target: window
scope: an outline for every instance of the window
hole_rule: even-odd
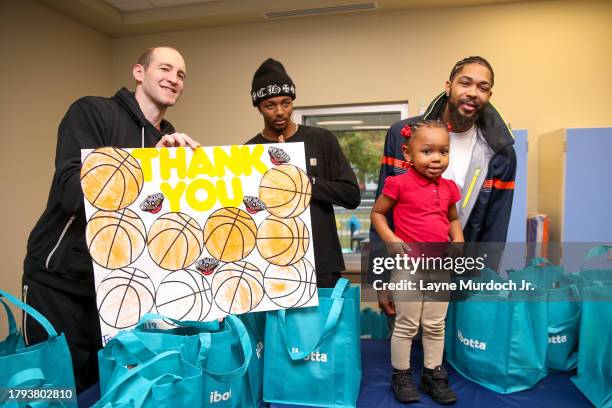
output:
[[[392,124],[408,117],[408,101],[400,102],[362,105],[351,105],[320,107],[296,108],[293,113],[295,122],[301,124],[325,128],[329,130],[337,136],[340,144],[356,175],[360,187],[362,200],[360,206],[354,210],[349,210],[334,206],[339,237],[343,252],[349,254],[358,252],[360,243],[363,239],[367,238],[370,226],[370,213],[374,200],[386,132]],[[347,270],[349,270],[350,258],[345,255],[347,262]]]

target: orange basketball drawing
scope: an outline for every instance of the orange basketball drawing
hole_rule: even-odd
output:
[[[289,308],[302,306],[308,303],[313,297],[317,290],[316,281],[316,277],[313,265],[306,259],[304,258],[299,261],[291,265],[285,266],[270,265],[266,270],[264,274],[264,288],[267,296],[273,303],[282,308]]]
[[[246,212],[237,208],[231,207],[226,207],[213,212],[209,217],[204,228],[204,241],[206,248],[211,255],[217,259],[224,262],[232,262],[240,260],[244,258],[254,249],[256,236],[257,227],[252,217]]]
[[[148,235],[148,248],[150,256],[155,263],[162,268],[168,270],[176,270],[183,269],[192,264],[196,261],[202,252],[203,248],[203,239],[201,227],[192,217],[183,213],[175,212],[171,212],[162,215],[153,223]]]
[[[248,312],[255,308],[262,301],[264,294],[264,290],[262,285],[263,279],[263,275],[259,269],[254,265],[250,263],[242,261],[232,263],[228,263],[215,272],[212,284],[213,297],[216,304],[224,313],[238,314]]]
[[[86,232],[86,240],[88,249],[95,263],[107,269],[115,269],[124,267],[132,263],[140,256],[144,249],[146,241],[146,230],[143,222],[137,214],[128,208],[118,211],[98,211],[94,213],[87,223]]]
[[[99,209],[113,211],[125,208],[133,203],[141,192],[143,185],[143,174],[140,166],[136,159],[123,149],[111,147],[105,147],[94,150],[85,157],[81,170],[81,185],[85,198],[95,207]]]
[[[264,259],[270,263],[282,266],[292,264],[300,260],[305,254],[308,248],[310,239],[308,229],[305,223],[299,218],[293,218],[285,219],[272,216],[268,216],[260,225],[257,231],[257,247],[259,252]]]
[[[308,207],[311,197],[311,183],[304,171],[293,165],[284,164],[275,167],[267,171],[262,177],[259,188],[259,197],[265,204],[266,208],[272,215],[283,218],[295,217],[301,214]]]

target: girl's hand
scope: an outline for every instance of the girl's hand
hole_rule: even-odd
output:
[[[411,250],[408,244],[404,242],[399,238],[394,235],[391,239],[386,241],[387,252],[391,255],[403,255],[407,254],[411,252]]]

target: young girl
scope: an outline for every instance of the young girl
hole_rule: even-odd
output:
[[[408,252],[415,256],[421,256],[421,248],[429,247],[418,243],[448,242],[463,242],[463,234],[455,205],[460,200],[460,191],[454,182],[440,177],[448,166],[450,141],[447,126],[440,121],[422,120],[405,127],[401,133],[407,138],[402,148],[404,156],[410,167],[406,173],[386,179],[382,193],[376,201],[371,212],[371,219],[373,226],[384,242],[396,253],[407,253],[409,247],[418,248],[418,253]],[[438,403],[449,404],[456,401],[456,396],[448,385],[448,376],[442,364],[444,341],[444,322],[448,305],[448,301],[429,301],[424,293],[418,291],[418,280],[416,289],[409,301],[400,301],[401,293],[394,294],[396,313],[395,327],[391,339],[392,385],[395,398],[401,402],[418,402],[419,396],[411,378],[410,357],[412,340],[421,325],[424,356],[424,367],[421,378],[421,388]],[[415,273],[404,270],[397,270],[392,273],[391,281],[420,279],[424,276],[448,275],[445,271],[430,271],[421,269]],[[386,215],[392,209],[394,230],[390,229]],[[411,246],[405,243],[417,243]]]

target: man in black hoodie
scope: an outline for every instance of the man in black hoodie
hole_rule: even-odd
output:
[[[81,150],[109,146],[130,148],[187,146],[195,148],[200,145],[185,134],[175,132],[174,127],[163,118],[167,108],[174,105],[182,93],[186,72],[184,60],[177,50],[165,46],[148,49],[133,67],[133,75],[137,84],[134,94],[123,87],[111,98],[85,96],[72,104],[59,126],[54,175],[46,209],[29,236],[24,264],[23,300],[47,317],[58,332],[65,333],[71,353],[78,393],[98,380],[97,352],[101,347],[101,335],[96,302],[92,261],[85,242],[86,219],[80,182]],[[26,344],[31,345],[47,339],[47,332],[35,321],[24,314],[22,326]]]
[[[333,204],[354,210],[360,203],[360,192],[354,172],[342,151],[336,137],[326,129],[296,124],[292,121],[293,101],[295,97],[295,86],[280,62],[269,58],[261,64],[254,75],[251,94],[253,106],[257,107],[264,120],[264,129],[245,144],[259,144],[293,142],[303,142],[305,150],[307,173],[312,186],[312,195],[310,206],[317,286],[322,287],[334,287],[345,267],[337,231]]]

